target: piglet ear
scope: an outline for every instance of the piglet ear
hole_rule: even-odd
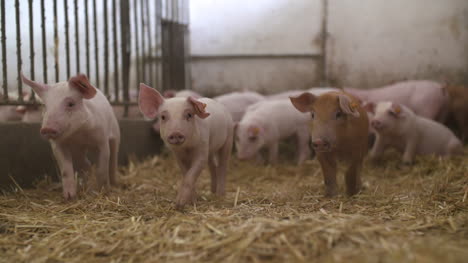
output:
[[[347,95],[341,94],[339,96],[338,94],[339,103],[341,110],[346,114],[348,114],[354,117],[359,117],[360,115],[359,111],[358,110],[359,105],[358,102],[354,101],[351,100]]]
[[[316,99],[316,96],[310,93],[306,92],[296,97],[289,97],[291,102],[295,108],[301,112],[305,113],[311,111],[311,109],[310,107]]]
[[[30,86],[39,97],[42,97],[49,87],[47,84],[39,83],[31,80],[25,77],[21,71],[20,75],[21,75],[22,82],[27,85]]]
[[[207,105],[204,103],[199,101],[191,96],[190,95],[187,99],[187,101],[193,105],[195,112],[195,114],[199,117],[203,119],[207,118],[210,114],[205,111],[205,109]]]
[[[392,104],[390,108],[390,112],[396,117],[397,117],[401,116],[402,110],[402,106],[397,103],[392,102]]]
[[[362,107],[364,107],[362,108],[368,112],[373,113],[375,113],[375,103],[371,102],[367,102],[365,103],[364,103]]]
[[[140,110],[146,117],[153,119],[157,116],[157,113],[160,106],[164,103],[164,99],[158,91],[150,87],[143,83],[140,83],[140,89],[138,101]]]
[[[70,86],[76,89],[82,94],[83,98],[87,99],[91,99],[96,95],[97,91],[95,87],[91,85],[86,75],[82,74],[78,74],[78,75],[71,77],[68,82]]]

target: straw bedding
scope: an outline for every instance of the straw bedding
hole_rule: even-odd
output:
[[[214,262],[298,262],[302,261],[335,262],[466,262],[468,257],[468,157],[454,157],[447,160],[431,157],[419,158],[414,166],[401,166],[399,154],[389,153],[385,161],[378,164],[366,163],[362,176],[365,188],[359,195],[350,198],[343,195],[331,199],[323,197],[323,181],[318,163],[312,160],[297,168],[292,161],[283,161],[275,166],[263,166],[232,160],[227,180],[227,194],[225,198],[217,198],[209,192],[209,176],[206,170],[199,179],[197,189],[199,198],[196,205],[187,207],[184,212],[174,210],[173,205],[180,175],[174,159],[166,154],[130,164],[120,171],[121,186],[108,193],[83,193],[77,202],[62,201],[60,185],[46,181],[38,182],[37,189],[18,189],[0,195],[0,262],[184,262],[191,261]],[[340,192],[344,194],[343,177],[340,172]]]

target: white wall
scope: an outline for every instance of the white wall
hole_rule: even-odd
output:
[[[328,0],[329,5],[328,20],[327,69],[331,84],[369,88],[404,79],[430,79],[468,82],[468,0]],[[268,54],[320,54],[318,35],[320,31],[321,22],[322,0],[261,0],[249,1],[227,0],[191,0],[191,46],[193,55]],[[319,83],[316,60],[304,58],[284,58],[280,59],[195,59],[192,65],[192,78],[194,88],[211,92],[223,92],[229,89],[238,89],[247,88],[271,92],[283,89],[303,88]]]
[[[316,60],[310,57],[298,58],[285,57],[281,58],[262,57],[262,55],[297,55],[305,54],[312,55],[320,54],[320,43],[317,37],[321,24],[321,0],[258,0],[250,1],[228,0],[191,0],[190,9],[191,52],[196,58],[192,64],[192,85],[194,89],[204,92],[213,93],[219,93],[234,89],[246,89],[261,90],[265,92],[272,92],[286,89],[305,88],[317,82],[315,74]],[[257,57],[245,58],[234,58],[212,59],[205,57],[198,57],[215,55],[261,55]]]
[[[464,79],[468,82],[468,0],[394,0],[390,1],[382,0],[329,0],[329,26],[330,38],[328,44],[328,68],[330,78],[336,83],[367,88],[375,87],[394,81],[406,79],[428,79],[460,81]]]

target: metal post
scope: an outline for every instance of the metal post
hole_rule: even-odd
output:
[[[59,68],[58,63],[59,65],[58,59],[59,61],[58,54],[58,46],[59,42],[58,33],[58,25],[57,6],[57,0],[54,0],[53,6],[54,24],[54,58],[55,78],[55,82],[59,82]]]
[[[22,82],[20,77],[20,73],[22,68],[22,64],[21,43],[21,33],[20,14],[20,10],[19,0],[16,0],[15,3],[16,24],[16,38],[17,44],[17,73],[18,79],[17,77],[18,85],[18,100],[22,102]]]
[[[321,50],[322,54],[321,59],[321,86],[327,86],[328,84],[327,60],[327,48],[328,28],[327,30],[328,24],[328,0],[323,0],[322,3],[323,7],[321,36]]]
[[[33,14],[32,10],[33,10],[32,6],[33,4],[33,0],[29,0],[29,23],[30,51],[30,77],[31,79],[35,79],[35,61],[34,42],[34,37],[33,30],[34,32],[33,23]],[[20,94],[18,95],[22,97],[22,94]],[[34,94],[34,92],[30,92],[32,93],[33,96]]]
[[[84,4],[85,6],[84,10],[85,14],[85,41],[86,59],[86,73],[88,77],[89,79],[90,77],[90,58],[89,45],[90,47],[89,38],[89,23],[88,4],[88,0],[84,0]]]
[[[113,0],[112,5],[112,11],[113,15],[112,19],[113,29],[113,39],[114,47],[113,45],[114,53],[114,93],[115,99],[114,97],[115,102],[119,102],[119,84],[120,80],[119,75],[118,51],[118,42],[117,29],[118,31],[117,24],[117,3],[116,5],[117,0]]]
[[[8,100],[8,90],[7,69],[7,62],[6,43],[5,22],[5,0],[0,0],[1,23],[1,31],[2,37],[1,35],[1,40],[2,46],[1,44],[2,54],[2,69],[3,81],[2,85],[3,93],[3,98],[4,100]]]
[[[130,66],[131,46],[130,23],[130,17],[129,0],[121,0],[120,2],[121,36],[121,42],[122,64],[121,62],[122,68],[122,83],[124,102],[129,102],[129,74]],[[124,111],[124,117],[128,116],[128,106],[126,103]]]
[[[64,0],[64,4],[65,24],[65,38],[66,58],[66,73],[67,73],[66,77],[67,79],[70,78],[70,53],[69,34],[69,27],[68,8],[68,0]]]
[[[46,35],[45,15],[45,0],[41,0],[41,17],[42,37],[42,50],[43,70],[43,81],[44,83],[48,83],[48,78],[47,59],[47,54]],[[33,91],[32,93],[32,97],[34,97],[35,93]]]
[[[75,0],[74,3],[75,24],[75,45],[76,51],[75,49],[76,55],[76,72],[79,73],[80,73],[80,52],[79,33],[79,19],[78,6],[78,2],[79,1]]]
[[[108,29],[108,19],[107,0],[103,1],[104,5],[103,4],[104,11],[104,15],[103,13],[104,19],[104,92],[107,98],[108,97],[109,97],[109,68],[109,50]]]
[[[96,77],[95,84],[98,88],[100,83],[99,78],[99,55],[98,38],[97,19],[96,0],[93,0],[93,11],[94,21],[93,19],[94,28],[95,48],[95,71]]]
[[[141,76],[140,67],[140,60],[139,43],[139,39],[138,20],[138,14],[137,5],[138,1],[134,1],[134,18],[135,44],[136,66],[135,64],[136,69],[137,83],[134,84],[138,84],[139,81],[143,81]]]

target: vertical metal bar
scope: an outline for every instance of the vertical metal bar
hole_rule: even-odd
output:
[[[141,60],[140,60],[142,65],[141,66],[142,80],[145,82],[147,82],[146,75],[146,66],[147,60],[146,62],[147,57],[146,50],[146,44],[144,31],[145,27],[144,6],[144,0],[141,0],[140,3],[140,8],[141,28],[141,34],[142,50],[141,54],[142,54]]]
[[[2,85],[3,93],[3,98],[4,100],[8,100],[8,87],[7,66],[7,62],[6,43],[5,22],[5,0],[0,0],[1,25],[1,31],[2,37],[1,35],[2,63],[2,71],[3,81]]]
[[[58,54],[58,46],[59,42],[58,33],[58,25],[57,6],[57,0],[54,0],[53,6],[54,24],[54,58],[55,78],[55,82],[59,82],[59,64],[58,59],[59,61]]]
[[[74,3],[75,24],[75,45],[76,51],[75,49],[76,55],[76,72],[79,73],[80,73],[80,51],[79,46],[80,48],[79,37],[79,21],[78,4],[78,0],[75,0]]]
[[[327,49],[328,27],[328,0],[323,0],[322,3],[323,7],[321,36],[321,50],[322,54],[321,59],[321,86],[327,86],[328,84],[327,60]]]
[[[41,17],[42,37],[42,50],[43,70],[43,81],[44,83],[48,83],[48,79],[47,60],[47,54],[46,35],[45,15],[45,0],[41,0]],[[34,97],[35,92],[32,92],[32,97]]]
[[[135,64],[136,69],[137,83],[143,81],[141,77],[140,66],[140,61],[139,42],[139,38],[138,21],[138,17],[137,2],[139,1],[134,1],[134,26],[135,38],[136,66]]]
[[[86,61],[86,73],[89,79],[90,75],[90,59],[89,44],[90,46],[89,39],[89,25],[88,4],[88,0],[84,0],[84,5],[85,5],[84,9],[85,15],[85,43]]]
[[[93,21],[94,27],[93,25],[94,30],[95,50],[95,68],[96,80],[95,85],[99,87],[99,82],[100,84],[99,77],[99,50],[98,43],[99,45],[98,38],[97,19],[96,0],[93,0],[93,15],[94,17]]]
[[[160,32],[161,34],[160,28],[161,24],[160,22],[162,14],[161,6],[162,6],[161,0],[156,0],[155,7],[155,45],[156,49],[155,56],[155,82],[154,86],[160,89],[159,76],[160,55],[160,46],[161,48],[160,41]]]
[[[70,56],[69,29],[68,7],[68,0],[64,0],[64,4],[65,24],[65,38],[66,58],[66,73],[67,73],[66,77],[67,79],[70,78]]]
[[[32,13],[33,7],[33,0],[29,0],[29,26],[30,54],[30,75],[31,79],[35,79],[35,60],[34,43],[34,39],[33,16],[33,11]],[[35,92],[31,92],[33,96],[34,93]],[[22,98],[22,94],[18,94],[21,96]]]
[[[129,0],[120,0],[120,9],[121,37],[122,71],[122,83],[124,102],[129,102],[129,74],[130,66],[131,46],[130,17]],[[125,105],[124,110],[124,117],[128,116],[128,105]]]
[[[119,74],[118,51],[118,47],[117,22],[117,9],[116,5],[117,0],[113,0],[112,5],[112,11],[113,15],[112,19],[113,29],[113,40],[114,46],[113,44],[114,54],[114,91],[115,101],[118,102],[119,100],[119,81],[120,83]]]
[[[18,79],[17,77],[18,85],[18,100],[22,102],[22,95],[21,97],[22,91],[22,82],[20,76],[22,65],[21,43],[21,34],[20,13],[20,9],[19,0],[16,0],[15,3],[16,24],[16,28],[17,54],[17,73]]]
[[[151,53],[152,43],[151,27],[150,22],[151,22],[150,15],[149,1],[147,0],[146,3],[146,21],[147,31],[148,47],[147,54],[148,58],[150,58],[148,67],[149,73],[148,80],[154,87],[154,77],[152,73],[153,69],[154,57],[152,51]]]
[[[109,79],[108,75],[109,71],[109,64],[108,60],[109,56],[109,50],[108,29],[108,19],[107,0],[103,1],[104,5],[103,4],[104,12],[104,92],[107,98],[108,96],[109,98]]]

